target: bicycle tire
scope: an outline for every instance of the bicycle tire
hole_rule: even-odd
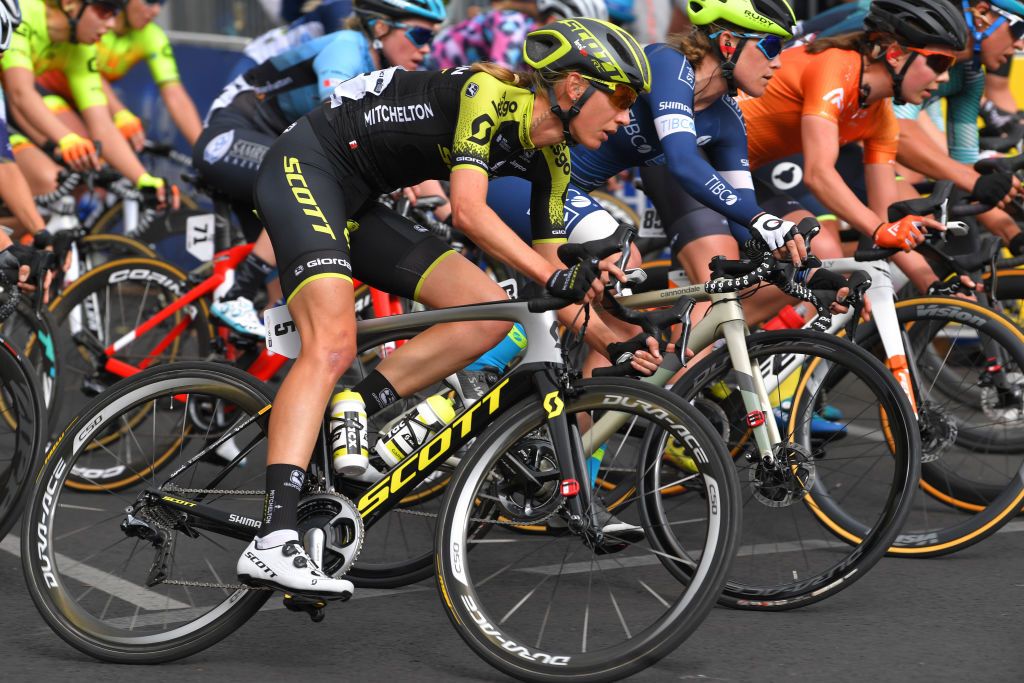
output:
[[[186,275],[175,267],[155,259],[137,257],[112,261],[95,268],[73,282],[50,306],[50,312],[63,333],[72,339],[73,352],[65,366],[72,376],[64,381],[64,393],[59,397],[58,408],[63,416],[77,413],[85,397],[82,391],[85,381],[96,376],[101,384],[92,390],[102,389],[109,380],[96,365],[92,354],[81,340],[75,338],[71,330],[71,312],[83,309],[89,301],[102,301],[111,281],[142,288],[141,302],[157,309],[180,297],[189,287]],[[191,305],[191,313],[194,317],[167,348],[161,361],[179,360],[183,339],[193,355],[185,360],[197,360],[206,357],[210,350],[212,331],[206,302],[201,298]],[[136,320],[121,321],[128,313],[123,313],[112,328],[107,312],[101,310],[97,303],[95,317],[105,328],[97,341],[104,347],[141,322],[142,308]],[[138,344],[143,347],[137,351],[135,342],[129,342],[119,353],[120,358],[129,353],[144,357],[151,344],[158,343],[165,333],[158,329],[150,332],[146,341]],[[98,488],[132,486],[135,477],[122,477],[121,473],[109,468],[91,468],[109,472],[111,476]],[[70,485],[79,486],[84,490],[97,490],[97,477],[93,483],[70,480]],[[180,312],[162,324],[167,326],[173,321],[186,321]],[[161,467],[163,459],[155,464]]]
[[[3,418],[0,422],[0,464],[10,461],[0,472],[0,539],[4,538],[17,520],[30,487],[32,474],[37,471],[37,461],[45,447],[46,412],[36,378],[24,359],[4,339],[0,337],[0,402]]]
[[[916,431],[906,427],[914,415],[904,392],[876,358],[845,340],[804,329],[757,333],[746,338],[751,364],[759,363],[766,380],[788,359],[801,358],[795,387],[779,380],[777,394],[770,395],[781,406],[792,390],[788,417],[784,414],[783,438],[805,447],[809,455],[800,465],[814,464],[812,483],[788,498],[775,500],[769,486],[757,480],[758,460],[744,457],[747,434],[741,429],[738,439],[729,439],[741,481],[746,480],[741,558],[749,558],[735,564],[720,601],[725,606],[743,609],[777,611],[799,608],[822,600],[853,584],[883,557],[908,515],[918,477],[920,443]],[[702,391],[733,371],[727,347],[721,347],[690,368],[672,390],[689,401],[703,395]],[[836,433],[816,446],[811,426],[821,406],[813,403],[835,395],[851,407],[843,438]],[[877,426],[879,405],[890,417],[890,444],[873,455],[866,446],[851,447],[843,439],[852,434],[881,434],[881,426]],[[868,519],[860,537],[835,533],[836,519],[842,519],[851,526]],[[735,422],[745,426],[747,416],[741,402],[732,407],[722,400]],[[854,489],[860,473],[874,471],[877,487]]]
[[[457,470],[443,512],[436,543],[437,586],[452,625],[472,650],[490,665],[515,678],[539,681],[612,681],[644,669],[674,650],[695,630],[713,606],[733,556],[738,528],[739,491],[733,467],[721,442],[699,414],[666,390],[631,380],[600,379],[576,382],[574,396],[565,400],[565,413],[600,408],[604,397],[625,397],[615,405],[653,420],[642,437],[649,442],[659,430],[685,431],[703,445],[707,453],[700,470],[708,492],[706,500],[690,499],[715,522],[708,527],[697,570],[685,584],[668,575],[666,589],[649,578],[649,572],[680,559],[660,557],[653,549],[636,563],[636,556],[610,555],[608,572],[620,561],[632,569],[627,582],[635,581],[648,591],[635,590],[629,601],[617,601],[610,585],[629,593],[617,578],[607,579],[608,595],[601,594],[602,605],[571,616],[573,628],[550,627],[555,639],[577,639],[583,623],[582,652],[572,654],[566,649],[552,650],[540,641],[550,633],[542,626],[539,638],[519,637],[518,611],[535,592],[539,595],[537,608],[557,618],[563,614],[554,592],[567,580],[559,573],[550,597],[539,589],[545,578],[498,621],[495,610],[481,595],[485,584],[500,575],[495,601],[513,602],[521,574],[536,572],[542,577],[569,564],[568,577],[588,561],[574,562],[568,547],[560,565],[543,566],[474,577],[476,561],[487,548],[502,548],[510,538],[479,539],[488,544],[471,549],[481,521],[470,516],[489,500],[480,492],[489,486],[499,464],[519,437],[544,426],[547,412],[538,401],[528,400],[514,406],[479,437]],[[629,630],[625,615],[636,615],[653,593],[660,602],[653,612],[666,611],[641,630]],[[597,611],[607,608],[612,632],[621,626],[627,639],[613,648],[592,647],[592,641],[601,642],[605,625]],[[571,533],[538,542],[519,534],[533,545],[560,542],[583,544]],[[669,525],[665,518],[644,519],[645,529]],[[654,589],[683,591],[679,597],[661,595]],[[497,511],[487,511],[491,518],[497,518]],[[644,476],[638,467],[636,477]]]
[[[1017,411],[1011,435],[999,438],[999,417],[989,417],[976,401],[972,406],[964,397],[981,393],[976,387],[960,385],[959,395],[947,386],[942,392],[931,390],[944,371],[934,366],[936,359],[949,366],[958,365],[957,374],[984,379],[991,362],[976,350],[981,340],[996,346],[1004,358],[995,372],[1010,374],[1016,390],[1024,389],[1024,333],[1006,317],[968,300],[944,297],[923,297],[896,302],[896,311],[901,328],[906,328],[914,347],[921,379],[917,380],[918,401],[942,400],[936,406],[937,419],[952,420],[957,429],[952,442],[922,463],[920,484],[923,493],[914,504],[915,512],[888,552],[895,557],[929,557],[953,553],[978,543],[998,531],[1018,513],[1024,503],[1024,459],[1020,458],[1019,437],[1022,427],[1020,408],[1024,408],[1024,399],[1016,398]],[[872,324],[863,326],[856,339],[869,349],[879,344],[877,328]],[[975,414],[985,420],[980,426],[969,429],[964,426]],[[921,353],[941,342],[948,351]],[[969,478],[969,473],[988,481]]]
[[[124,516],[123,495],[111,492],[110,509],[119,514],[82,527],[82,515],[97,514],[98,500],[93,494],[84,494],[64,485],[87,440],[113,423],[131,406],[193,391],[222,397],[253,415],[269,405],[271,391],[252,377],[230,366],[210,362],[180,363],[148,369],[113,386],[72,423],[50,450],[32,490],[21,533],[21,556],[28,591],[44,620],[62,639],[80,651],[101,660],[120,663],[157,663],[182,658],[203,650],[231,634],[260,609],[272,592],[237,588],[207,610],[192,603],[192,608],[174,614],[170,586],[165,596],[145,589],[136,575],[82,592],[71,586],[71,582],[89,583],[91,574],[122,566],[120,558],[105,560],[115,547],[104,544],[104,553],[92,552],[88,542],[82,552],[90,554],[84,559],[75,559],[75,537],[85,533],[101,540],[104,532],[125,539],[119,523]],[[78,517],[67,522],[71,529],[55,529],[62,507],[58,501],[73,499],[87,504],[70,507]],[[164,603],[171,617],[141,619],[138,606],[133,614],[118,601],[146,605],[155,613]],[[111,594],[98,617],[85,606],[91,593]],[[108,617],[108,612],[121,608],[125,618]],[[89,564],[107,561],[110,566],[92,568]],[[124,563],[125,568],[136,555],[133,549]],[[163,630],[142,631],[148,627],[158,627],[163,623]],[[182,543],[181,532],[176,532],[176,543]],[[154,596],[142,603],[149,592]]]

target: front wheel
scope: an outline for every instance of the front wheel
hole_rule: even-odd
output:
[[[525,401],[515,406],[480,437],[455,474],[441,514],[436,546],[439,590],[455,629],[478,655],[504,673],[526,680],[600,681],[618,679],[644,669],[671,652],[703,621],[718,595],[734,553],[739,520],[738,483],[722,442],[695,408],[664,390],[636,381],[604,379],[578,382],[579,393],[563,406],[571,427],[584,429],[579,441],[585,452],[619,468],[631,468],[637,505],[619,504],[615,511],[622,522],[642,526],[647,540],[622,543],[611,550],[586,541],[585,534],[572,531],[559,482],[574,475],[560,472],[547,429],[547,412],[538,401]],[[671,510],[643,505],[643,499],[660,496],[659,488],[651,488],[644,454],[665,444],[669,434],[701,449],[697,470],[685,478],[691,492]],[[616,416],[623,424],[603,444],[591,443],[587,426],[603,416]],[[523,534],[516,526],[546,523],[561,530],[550,535]],[[593,493],[597,505],[608,509],[614,503],[599,487]],[[665,552],[659,543],[667,534],[675,538],[675,552]]]

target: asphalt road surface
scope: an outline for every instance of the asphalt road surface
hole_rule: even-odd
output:
[[[1019,681],[1024,679],[1024,521],[1016,521],[989,540],[956,555],[932,560],[884,560],[857,584],[830,599],[800,610],[784,613],[748,613],[716,608],[698,631],[673,654],[633,679],[645,681]],[[473,655],[449,625],[431,580],[399,591],[361,590],[349,604],[331,606],[323,623],[314,624],[304,615],[284,611],[276,598],[234,635],[192,658],[154,668],[109,665],[94,661],[65,644],[43,623],[26,592],[14,535],[0,545],[0,634],[1,681],[138,681],[151,676],[161,680],[262,681],[266,680],[405,681],[460,681],[503,680],[502,676]]]

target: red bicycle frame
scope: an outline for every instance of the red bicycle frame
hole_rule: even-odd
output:
[[[252,243],[234,247],[217,253],[212,262],[214,273],[134,329],[111,343],[104,351],[106,358],[104,365],[105,370],[118,377],[127,377],[142,371],[155,362],[161,353],[183,333],[194,319],[194,315],[188,313],[170,329],[149,353],[136,366],[114,357],[117,352],[175,314],[196,302],[200,298],[212,293],[224,283],[228,271],[235,269],[253,249]],[[287,357],[271,352],[264,348],[248,369],[249,373],[263,381],[271,379],[287,361]],[[375,316],[381,317],[402,313],[400,300],[396,296],[371,288],[371,301]],[[384,353],[389,353],[403,343],[399,341],[386,346]],[[361,283],[354,281],[354,286],[359,287]]]

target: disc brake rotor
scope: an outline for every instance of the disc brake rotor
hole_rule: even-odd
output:
[[[815,483],[815,465],[807,450],[796,443],[785,443],[776,448],[776,462],[770,466],[759,460],[749,468],[749,485],[755,498],[766,506],[776,508],[789,506],[805,497]]]

